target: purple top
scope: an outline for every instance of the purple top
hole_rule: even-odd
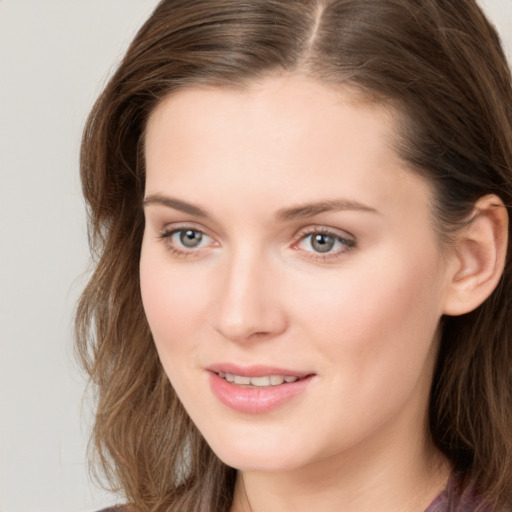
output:
[[[450,480],[445,490],[439,494],[431,504],[427,508],[424,512],[473,512],[478,510],[480,512],[490,512],[490,508],[482,507],[482,500],[470,489],[464,491],[461,496],[459,486],[460,480],[454,475]],[[120,506],[105,509],[98,512],[123,512],[124,507]]]
[[[445,490],[436,497],[436,498],[424,512],[472,512],[478,510],[480,512],[490,512],[490,508],[483,506],[482,499],[470,488],[461,493],[460,486],[460,480],[455,474],[450,480]]]

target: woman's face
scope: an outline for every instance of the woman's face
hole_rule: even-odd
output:
[[[258,471],[286,471],[329,462],[336,464],[353,456],[361,463],[390,449],[397,453],[425,442],[425,416],[437,345],[437,330],[449,278],[432,226],[430,186],[403,163],[394,152],[394,117],[381,106],[356,101],[355,96],[296,75],[269,78],[242,91],[210,87],[183,90],[166,99],[149,118],[146,142],[147,181],[145,195],[146,224],[140,266],[143,304],[163,367],[189,415],[219,458],[235,468]]]

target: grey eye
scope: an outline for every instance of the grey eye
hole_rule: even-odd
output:
[[[303,235],[298,245],[303,250],[307,252],[319,255],[332,256],[340,255],[355,247],[356,243],[354,239],[342,236],[336,232],[325,231],[324,229],[316,230],[312,229],[309,233]]]
[[[311,236],[311,247],[317,252],[321,253],[325,253],[331,251],[335,243],[335,238],[327,234],[317,233],[312,235]]]
[[[203,238],[203,234],[196,230],[190,229],[185,230],[181,230],[177,233],[179,233],[179,240],[181,244],[185,247],[190,248],[194,248],[198,247],[201,243]]]

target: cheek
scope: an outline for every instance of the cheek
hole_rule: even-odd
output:
[[[431,348],[441,315],[441,280],[435,257],[423,252],[424,258],[399,258],[396,249],[388,259],[384,251],[376,258],[331,275],[329,279],[310,288],[306,294],[295,291],[295,297],[311,297],[306,303],[297,298],[295,318],[299,318],[310,339],[315,339],[318,348],[324,356],[338,363],[348,375],[356,372],[361,381],[372,383],[377,375],[386,376],[389,382],[395,381],[400,376],[414,378],[414,374],[419,374]]]
[[[200,276],[189,276],[180,271],[176,271],[176,266],[170,264],[169,259],[164,257],[153,248],[145,248],[143,243],[140,265],[140,272],[141,292],[144,309],[158,351],[165,366],[165,353],[191,347],[190,345],[179,343],[179,340],[190,339],[190,334],[197,330],[202,314],[202,298],[204,298],[204,290],[199,286]]]
[[[196,367],[201,346],[196,343],[200,314],[198,310],[200,295],[198,287],[187,286],[187,281],[180,279],[179,273],[170,271],[171,267],[168,262],[159,262],[157,258],[153,258],[143,252],[140,267],[141,291],[144,309],[161,364],[174,389],[182,401],[196,403],[199,395],[195,386],[198,384],[190,377],[196,374]],[[207,407],[206,402],[202,407]]]
[[[399,412],[406,409],[406,404],[415,404],[417,414],[423,414],[429,391],[436,351],[436,332],[440,317],[439,308],[441,291],[435,265],[421,264],[395,258],[392,265],[372,265],[359,269],[355,266],[343,276],[329,279],[328,292],[312,294],[308,304],[303,304],[294,316],[301,319],[302,332],[306,332],[310,345],[305,344],[296,350],[308,351],[314,339],[315,352],[312,357],[333,393],[326,393],[319,398],[317,414],[323,435],[332,441],[333,445],[359,439],[385,423]],[[340,436],[340,427],[346,436]]]

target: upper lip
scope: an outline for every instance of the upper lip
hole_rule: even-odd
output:
[[[275,375],[288,376],[303,378],[312,374],[312,372],[302,371],[279,367],[262,365],[258,365],[242,366],[231,363],[218,363],[207,367],[207,370],[216,373],[222,372],[223,373],[227,373],[239,376],[254,377],[259,377]]]

